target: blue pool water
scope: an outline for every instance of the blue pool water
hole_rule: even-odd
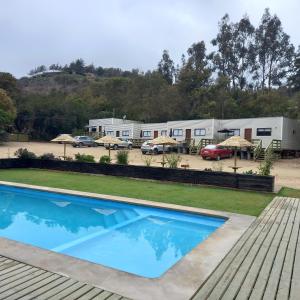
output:
[[[0,184],[0,236],[68,255],[141,276],[151,278],[159,277],[225,222],[225,219],[135,205],[121,203],[115,201],[101,200],[83,197],[6,186]]]

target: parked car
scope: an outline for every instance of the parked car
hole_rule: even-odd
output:
[[[132,147],[132,142],[128,140],[121,140],[121,143],[117,144],[110,144],[110,148],[116,150],[121,148],[123,149],[127,149],[131,150],[133,146]],[[105,144],[104,146],[107,150],[109,148],[109,144]]]
[[[228,158],[232,157],[233,152],[232,150],[228,148],[224,148],[217,145],[207,145],[207,146],[201,149],[200,154],[201,155],[203,159],[207,159],[207,158],[219,160],[223,158]]]
[[[141,149],[142,154],[156,154],[163,153],[163,145],[155,145],[150,142],[152,141],[146,141],[142,144]],[[167,145],[165,145],[165,152],[170,152],[171,150],[171,146]]]
[[[90,147],[95,147],[99,146],[95,142],[93,138],[88,136],[76,136],[74,137],[75,141],[72,144],[73,147],[85,147],[83,146]]]

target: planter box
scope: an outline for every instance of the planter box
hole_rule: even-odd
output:
[[[128,165],[106,164],[63,161],[32,159],[25,160],[17,159],[0,159],[0,169],[17,168],[32,168],[52,170],[67,171],[85,173],[127,177],[144,179],[148,179],[183,183],[198,184],[241,189],[268,192],[273,192],[274,188],[274,176],[268,176],[237,174],[226,172],[220,172],[178,169],[173,169],[158,167],[152,167]]]

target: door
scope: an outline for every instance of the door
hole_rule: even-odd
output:
[[[116,131],[116,137],[119,137],[120,135],[120,131]]]
[[[252,128],[245,128],[244,133],[244,138],[250,142],[252,141]]]
[[[191,140],[191,129],[186,129],[185,135],[185,139],[187,140]]]
[[[154,131],[154,138],[157,138],[158,136],[158,131]]]

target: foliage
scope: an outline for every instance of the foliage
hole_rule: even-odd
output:
[[[128,156],[129,158],[129,152],[126,150],[119,150],[116,155],[117,163],[118,164],[124,165],[128,165],[129,161]]]
[[[76,155],[75,153],[75,160],[79,162],[88,162],[92,163],[95,162],[94,156],[90,155],[77,153]]]
[[[251,170],[244,171],[243,174],[248,175],[255,175],[258,173],[256,172],[251,169]]]
[[[142,159],[147,167],[150,167],[153,162],[154,162],[153,155],[146,155],[142,156]]]
[[[111,159],[108,155],[104,155],[100,157],[100,159],[99,163],[102,164],[110,164],[111,163]]]
[[[20,148],[15,152],[15,156],[20,159],[33,159],[37,158],[36,154],[27,150],[26,148]]]
[[[181,156],[175,153],[171,153],[173,154],[166,155],[166,159],[168,167],[173,169],[178,168],[178,165],[182,159],[183,158],[179,157]]]
[[[53,153],[45,153],[43,154],[39,157],[39,158],[43,160],[55,160],[57,159]]]
[[[273,149],[268,149],[266,152],[264,161],[260,164],[259,169],[259,173],[260,175],[269,176],[271,174],[271,170],[274,162],[274,154],[272,150]]]

